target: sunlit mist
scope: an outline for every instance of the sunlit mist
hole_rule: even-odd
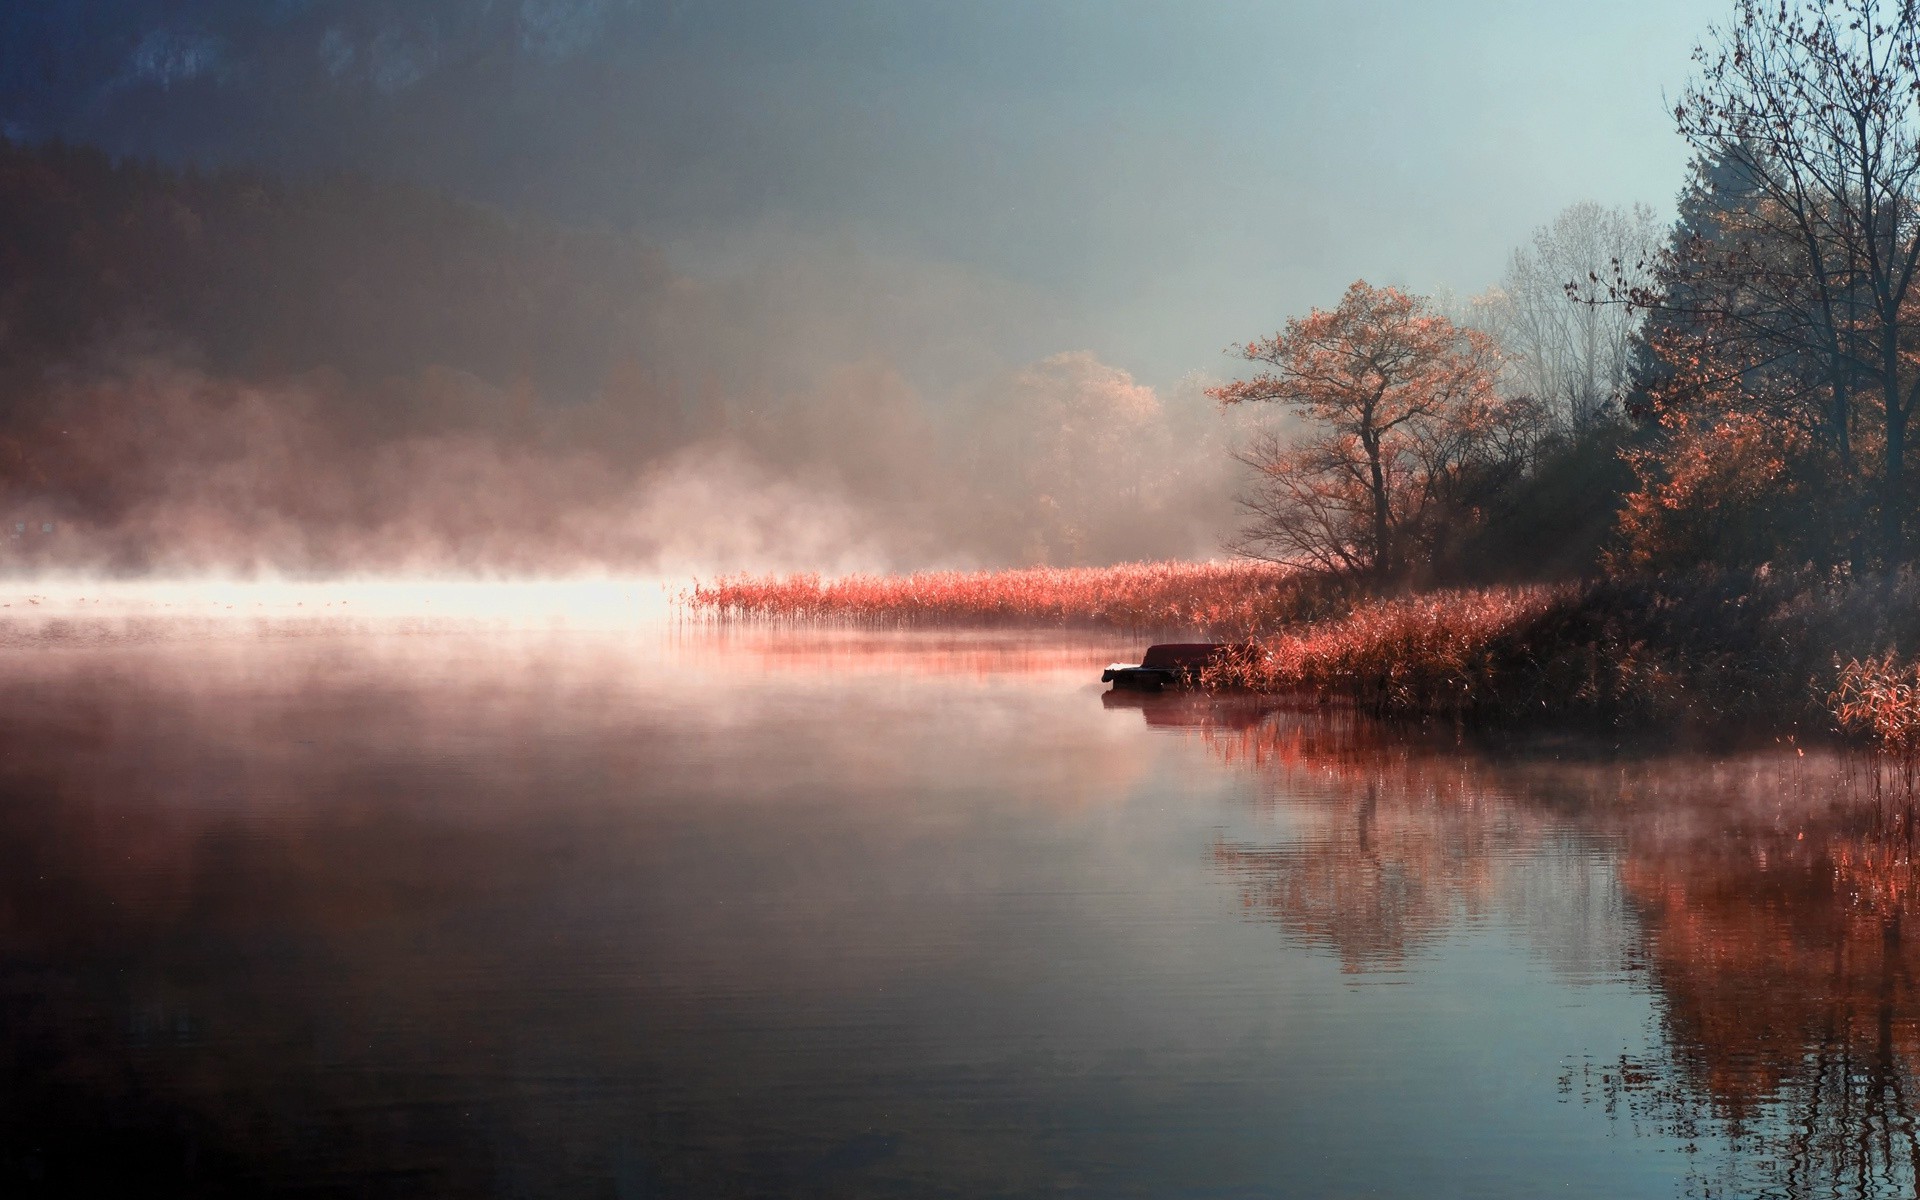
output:
[[[324,582],[240,580],[115,580],[45,579],[26,584],[0,585],[0,624],[76,620],[106,624],[131,620],[227,621],[237,630],[253,620],[362,622],[433,621],[505,628],[554,625],[593,628],[636,627],[659,623],[673,613],[673,583],[656,579],[474,581],[428,577],[329,580]]]

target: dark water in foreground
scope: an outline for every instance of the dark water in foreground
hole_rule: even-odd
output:
[[[1779,749],[1721,757],[1483,752],[1445,738],[1397,739],[1350,720],[1197,700],[1113,705],[1090,682],[1117,645],[1030,638],[739,634],[309,635],[256,644],[210,639],[5,651],[0,680],[0,1191],[10,1195],[1171,1196],[1895,1195],[1914,1190],[1919,934],[1904,924],[1911,875],[1879,805],[1831,759]]]

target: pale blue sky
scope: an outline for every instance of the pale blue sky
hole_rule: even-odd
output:
[[[1157,378],[1219,363],[1213,352],[1315,303],[1330,303],[1354,277],[1471,292],[1493,282],[1509,249],[1566,205],[1583,199],[1670,207],[1687,159],[1663,100],[1687,78],[1691,45],[1727,8],[1722,1],[1601,5],[1558,3],[1395,4],[1358,7],[1268,1],[1186,7],[1084,5],[1003,43],[991,22],[970,27],[916,79],[855,63],[895,90],[872,135],[899,155],[816,211],[1044,286],[1086,313],[1101,354]]]
[[[0,124],[24,136],[56,135],[173,157],[255,161],[282,168],[344,165],[420,179],[489,201],[636,228],[692,271],[718,273],[802,246],[886,258],[897,286],[911,287],[916,263],[947,287],[972,279],[983,297],[1013,293],[1042,317],[1000,348],[1008,358],[1085,347],[1157,384],[1226,365],[1218,350],[1336,296],[1355,277],[1473,293],[1496,279],[1507,251],[1569,202],[1670,204],[1686,162],[1664,100],[1687,78],[1691,45],[1730,11],[1730,0],[1626,0],[1606,4],[1505,0],[1357,5],[1290,0],[786,0],[57,0],[0,12]]]

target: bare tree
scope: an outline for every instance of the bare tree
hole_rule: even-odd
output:
[[[1507,356],[1511,388],[1544,404],[1563,428],[1579,434],[1615,418],[1631,381],[1635,359],[1633,337],[1645,314],[1631,306],[1582,303],[1582,294],[1605,280],[1633,289],[1646,289],[1664,236],[1650,207],[1610,208],[1588,201],[1568,207],[1552,223],[1536,229],[1529,243],[1514,251],[1500,285],[1480,307]]]

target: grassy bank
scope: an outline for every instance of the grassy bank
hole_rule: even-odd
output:
[[[1785,727],[1842,724],[1873,736],[1886,721],[1887,702],[1881,674],[1862,676],[1865,661],[1896,664],[1920,650],[1920,579],[1908,573],[1873,580],[1803,573],[1702,573],[1543,587],[1447,591],[1368,604],[1336,619],[1271,633],[1213,675],[1213,684],[1347,701],[1382,715],[1523,719],[1540,716],[1594,718],[1620,723],[1754,719]],[[1876,702],[1839,715],[1836,694],[1843,686],[1871,691]]]
[[[824,580],[817,576],[732,577],[697,585],[682,598],[687,612],[712,619],[887,626],[1055,626],[1174,632],[1249,645],[1207,676],[1213,686],[1306,696],[1387,716],[1500,720],[1570,718],[1619,724],[1761,722],[1779,729],[1840,727],[1907,753],[1920,753],[1920,672],[1909,664],[1920,651],[1920,574],[1861,577],[1805,571],[1701,572],[1545,586],[1447,590],[1357,603],[1344,588],[1259,563],[1150,563],[1107,568],[928,573]]]

